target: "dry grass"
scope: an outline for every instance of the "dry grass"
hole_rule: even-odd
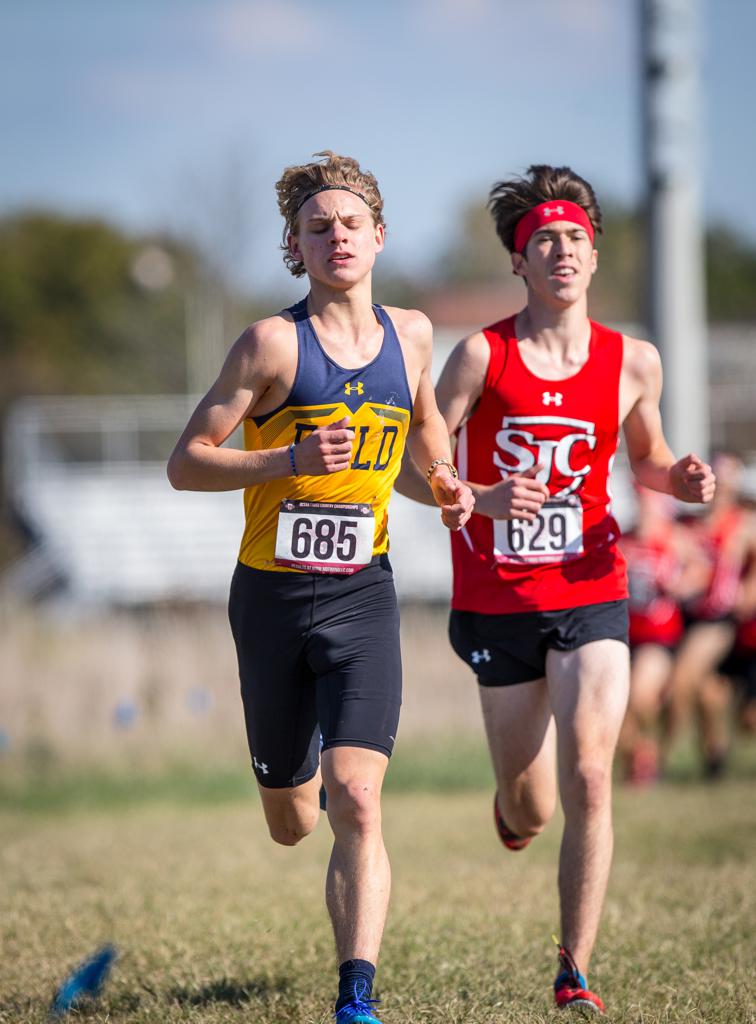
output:
[[[322,1024],[330,1019],[335,960],[321,892],[330,843],[325,821],[299,850],[280,849],[268,841],[249,774],[232,643],[222,611],[110,617],[78,624],[14,616],[0,655],[0,730],[10,738],[0,769],[0,930],[0,1024],[42,1024],[55,985],[73,965],[106,940],[117,943],[119,962],[100,1002],[76,1016],[99,1024],[148,1024],[179,1021],[212,1024]],[[386,1024],[526,1024],[555,1020],[548,993],[555,961],[549,937],[556,927],[556,863],[560,829],[557,822],[523,854],[507,855],[496,841],[490,823],[491,786],[473,680],[446,644],[444,610],[411,608],[404,611],[405,699],[403,722],[385,796],[386,835],[394,870],[394,897],[379,974]],[[617,857],[592,978],[619,1024],[737,1024],[754,1021],[753,951],[756,916],[753,858],[756,836],[753,750],[746,749],[739,776],[717,787],[693,784],[617,794]],[[133,722],[116,724],[119,704],[137,709]],[[13,790],[14,772],[24,784]]]
[[[0,971],[0,1020],[5,1024],[41,1024],[56,981],[100,942],[115,941],[121,955],[100,1002],[81,1013],[96,1024],[148,1024],[176,1021],[237,1024],[321,1024],[329,1020],[335,973],[332,943],[321,894],[330,842],[325,821],[299,849],[276,848],[267,838],[256,800],[182,810],[165,803],[119,811],[30,817],[5,813],[0,819],[4,840],[0,863],[0,917],[4,941]],[[559,1019],[551,1010],[549,987],[555,966],[550,934],[556,929],[555,876],[560,826],[556,823],[522,855],[508,855],[496,841],[489,820],[490,792],[449,795],[390,794],[386,797],[385,829],[394,869],[394,892],[379,974],[385,1024],[528,1024]],[[756,901],[751,856],[756,835],[756,815],[748,784],[738,781],[715,791],[700,785],[618,795],[617,855],[592,977],[617,1022],[727,1024],[753,1021]]]

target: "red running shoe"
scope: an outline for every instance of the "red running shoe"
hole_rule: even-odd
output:
[[[638,740],[629,757],[626,772],[626,781],[632,785],[640,787],[649,785],[658,781],[660,772],[659,765],[659,751],[657,745],[653,740]]]
[[[498,800],[498,792],[496,792],[494,799],[494,819],[497,832],[501,841],[509,850],[516,851],[524,849],[531,841],[532,837],[521,837],[512,832],[505,823],[499,809]]]
[[[601,1014],[605,1013],[605,1007],[601,999],[587,988],[586,980],[579,971],[571,954],[565,947],[559,945],[559,961],[561,970],[554,983],[555,1000],[558,1008],[574,1008],[585,1014]]]

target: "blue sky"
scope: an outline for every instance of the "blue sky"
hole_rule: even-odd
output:
[[[137,230],[165,224],[202,231],[239,263],[239,276],[258,289],[288,281],[277,254],[280,231],[273,186],[282,168],[326,147],[354,155],[377,175],[385,198],[389,235],[386,258],[405,271],[428,269],[453,235],[459,205],[473,196],[483,200],[492,181],[536,162],[569,163],[598,187],[600,198],[636,202],[643,194],[637,0],[384,0],[370,4],[355,0],[82,0],[4,0],[0,9],[0,122],[2,129],[0,212],[34,204],[103,215]],[[750,196],[756,144],[750,112],[756,93],[756,65],[751,52],[756,33],[756,5],[749,0],[702,0],[702,126],[705,214],[727,222],[756,242],[756,204]]]

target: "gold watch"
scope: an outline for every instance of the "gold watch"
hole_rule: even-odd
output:
[[[456,467],[448,460],[441,458],[432,461],[426,473],[428,484],[430,484],[432,475],[436,467],[440,465],[444,465],[448,467],[453,477],[456,479],[458,478],[458,472]]]

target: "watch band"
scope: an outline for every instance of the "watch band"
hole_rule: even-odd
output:
[[[457,469],[452,462],[444,458],[440,458],[432,461],[426,473],[428,483],[430,484],[432,475],[436,467],[440,465],[444,465],[448,467],[452,475],[455,479],[458,478],[458,473]]]

